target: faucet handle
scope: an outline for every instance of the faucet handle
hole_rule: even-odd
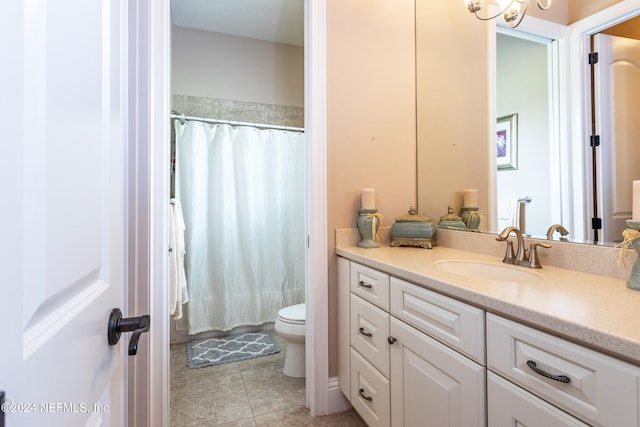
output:
[[[542,268],[541,263],[540,265],[539,258],[537,252],[537,248],[538,246],[544,248],[551,248],[551,245],[545,243],[539,242],[537,243],[533,243],[530,245],[529,258],[529,267],[532,268]]]
[[[516,258],[515,253],[513,247],[513,242],[509,240],[507,236],[503,236],[503,234],[502,234],[497,237],[496,236],[496,241],[505,241],[507,245],[505,255],[503,259],[503,263],[515,264]]]
[[[513,242],[505,239],[507,243],[507,246],[504,258],[503,259],[503,263],[507,263],[514,264],[515,260],[515,255],[513,247]]]

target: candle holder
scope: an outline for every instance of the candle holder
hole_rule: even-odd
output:
[[[626,282],[628,288],[635,290],[640,290],[640,257],[638,257],[634,263],[630,274]],[[626,220],[627,224],[629,228],[636,231],[640,233],[640,221]],[[640,254],[640,236],[632,238],[631,245],[639,256]]]
[[[463,222],[467,228],[467,230],[474,231],[479,231],[481,220],[478,207],[463,207],[460,215]]]
[[[379,219],[377,213],[377,209],[359,209],[359,215],[357,222],[358,227],[362,240],[357,245],[364,248],[376,248],[380,246],[375,240],[379,226]]]

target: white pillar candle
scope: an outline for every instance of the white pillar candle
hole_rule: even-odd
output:
[[[375,209],[375,189],[371,188],[363,188],[361,191],[361,209]]]
[[[640,180],[634,180],[633,183],[632,206],[632,221],[640,221]]]
[[[478,201],[477,190],[475,189],[466,189],[464,190],[463,201],[463,207],[478,207]]]

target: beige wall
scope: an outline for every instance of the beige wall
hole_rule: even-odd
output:
[[[636,17],[620,24],[603,31],[603,33],[615,36],[630,38],[640,40],[640,17]]]
[[[551,7],[546,10],[542,10],[537,6],[535,1],[530,0],[527,12],[527,16],[532,16],[541,19],[564,25],[567,25],[569,13],[569,0],[553,0]],[[543,5],[548,3],[550,0],[542,0]]]
[[[622,1],[623,0],[571,0],[569,7],[569,25],[593,14]]]
[[[414,0],[350,0],[327,2],[327,153],[328,217],[330,341],[330,374],[337,375],[336,322],[336,259],[334,254],[335,228],[355,228],[360,204],[360,188],[371,187],[376,188],[376,206],[384,216],[383,225],[391,225],[396,217],[405,214],[411,204],[416,205],[415,41],[414,20]]]
[[[172,31],[172,93],[207,98],[212,98],[300,107],[304,107],[304,48],[295,46],[173,26]]]
[[[416,8],[417,20],[417,69],[418,93],[417,97],[418,127],[418,171],[419,211],[437,222],[440,216],[445,215],[450,204],[456,213],[460,214],[463,190],[469,188],[478,189],[479,207],[485,212],[488,204],[488,159],[487,136],[488,129],[487,66],[487,23],[478,20],[463,7],[462,2],[432,2],[425,0],[418,0]]]

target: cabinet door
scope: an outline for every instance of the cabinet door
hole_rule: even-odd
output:
[[[565,427],[570,426],[584,427],[588,425],[533,395],[493,373],[489,371],[487,375],[488,389],[488,426],[493,427],[510,427],[514,426],[543,427]]]
[[[397,341],[391,346],[391,401],[392,425],[396,427],[401,426],[411,427],[424,425],[469,427],[486,425],[485,400],[485,368],[412,327],[392,317],[390,323],[390,333]]]

